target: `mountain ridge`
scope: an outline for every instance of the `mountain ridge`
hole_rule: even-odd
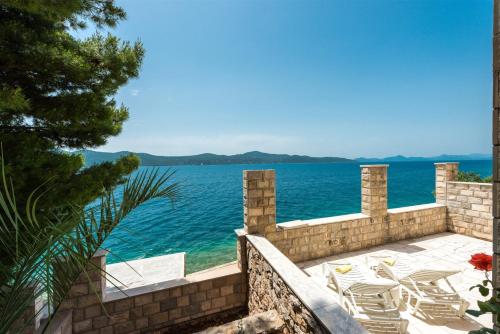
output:
[[[390,162],[421,161],[436,161],[491,160],[491,155],[477,153],[461,155],[449,155],[445,154],[437,156],[427,157],[408,157],[401,155],[392,156],[381,158],[369,158],[363,157],[352,159],[337,157],[313,157],[305,155],[274,154],[257,151],[252,151],[240,154],[230,155],[220,155],[212,153],[204,153],[195,155],[177,156],[163,156],[146,153],[138,153],[129,151],[107,152],[102,152],[90,150],[81,150],[73,153],[81,153],[85,159],[86,165],[92,165],[108,161],[113,161],[118,159],[123,156],[130,154],[136,154],[141,160],[141,165],[146,166],[200,165],[241,164],[260,164],[283,163],[362,163]]]
[[[240,154],[230,155],[219,155],[211,153],[205,153],[187,156],[162,156],[145,153],[139,153],[127,151],[111,152],[102,152],[90,150],[83,150],[74,152],[84,155],[86,165],[93,165],[103,162],[116,160],[123,156],[130,154],[136,154],[141,160],[141,165],[146,166],[158,166],[189,165],[208,165],[231,164],[255,164],[278,163],[354,163],[356,160],[338,157],[312,157],[304,155],[273,154],[256,151],[252,151]]]
[[[442,154],[437,156],[425,157],[409,157],[401,155],[392,156],[381,158],[369,158],[363,157],[354,159],[359,162],[393,162],[416,161],[450,161],[457,160],[461,161],[468,160],[492,160],[492,154],[472,153],[470,154],[456,155]]]

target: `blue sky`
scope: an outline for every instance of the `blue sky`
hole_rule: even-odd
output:
[[[125,0],[117,2],[128,12],[128,17],[113,32],[126,40],[141,40],[147,50],[140,77],[132,81],[118,93],[117,99],[129,107],[131,116],[120,135],[98,149],[104,151],[127,150],[165,155],[179,155],[209,152],[227,154],[257,150],[274,153],[306,154],[317,156],[385,156],[397,154],[428,156],[438,154],[487,153],[491,146],[491,42],[492,0],[381,0],[295,1],[291,0],[219,1],[188,1]]]

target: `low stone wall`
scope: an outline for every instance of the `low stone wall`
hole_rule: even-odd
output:
[[[264,237],[253,235],[246,235],[248,241],[246,247],[248,266],[248,309],[250,314],[256,314],[272,310],[276,310],[286,326],[284,333],[367,333],[365,329],[335,302],[335,295],[325,286],[319,285],[296,266]]]
[[[275,173],[271,170],[244,171],[243,176],[244,218],[244,229],[247,233],[262,235],[272,242],[279,250],[294,262],[300,262],[347,252],[368,248],[390,242],[438,233],[446,231],[446,206],[442,203],[435,203],[387,210],[387,177],[388,165],[361,165],[361,213],[309,220],[301,220],[277,224],[275,223],[276,205]],[[238,259],[241,268],[245,269],[244,245],[238,242]],[[437,179],[440,191],[446,187],[441,183],[446,181],[442,177]],[[439,165],[440,169],[447,168],[447,164]]]
[[[452,182],[446,183],[446,203],[448,210],[447,224],[448,230],[453,232],[471,236],[491,241],[493,236],[492,227],[493,223],[492,210],[492,185],[483,183],[457,182]]]
[[[358,250],[400,240],[439,233],[446,231],[446,206],[438,204],[428,204],[387,210],[387,214],[384,219],[373,219],[369,216],[360,213],[347,215],[301,221],[296,221],[278,224],[275,232],[266,234],[266,236],[277,248],[294,262],[300,262]]]
[[[229,267],[218,270],[209,270],[192,274],[178,280],[148,285],[107,294],[104,292],[105,282],[99,272],[92,270],[88,271],[91,283],[82,275],[72,288],[68,297],[61,307],[61,311],[68,310],[72,312],[73,334],[142,333],[154,331],[158,333],[175,332],[179,333],[179,329],[194,328],[212,324],[214,319],[222,318],[226,319],[229,314],[240,315],[246,313],[246,282],[240,270],[234,264]],[[105,269],[105,255],[100,255],[93,259],[93,263]],[[104,309],[100,303],[99,299],[103,301]]]
[[[386,242],[393,242],[406,239],[420,237],[444,232],[447,230],[446,223],[446,208],[444,205],[436,204],[426,204],[424,205],[420,205],[391,209],[388,210],[388,228]]]

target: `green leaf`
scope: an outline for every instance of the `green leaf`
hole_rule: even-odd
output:
[[[490,291],[489,289],[483,286],[480,286],[479,289],[480,294],[484,297],[488,296]]]
[[[471,315],[475,317],[480,317],[478,316],[482,315],[486,313],[480,310],[466,310],[466,313]]]
[[[494,312],[494,309],[488,300],[487,302],[482,301],[478,301],[477,304],[480,310],[485,313],[489,312],[492,313]]]
[[[484,328],[482,328],[478,330],[469,331],[469,334],[496,334],[495,330],[488,328],[482,327]]]

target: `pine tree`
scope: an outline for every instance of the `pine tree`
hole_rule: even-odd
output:
[[[131,78],[137,77],[144,53],[143,44],[124,42],[103,30],[114,27],[120,20],[125,19],[125,12],[111,0],[0,0],[0,140],[6,165],[7,177],[14,179],[17,206],[22,213],[29,195],[35,188],[50,179],[42,202],[38,203],[39,210],[45,212],[49,209],[64,209],[68,204],[84,206],[93,200],[106,189],[111,189],[124,181],[125,176],[138,167],[140,161],[134,156],[127,156],[113,163],[105,163],[85,168],[82,156],[68,153],[68,150],[94,147],[105,144],[107,139],[120,133],[123,123],[128,117],[128,109],[122,105],[118,105],[113,96]],[[87,24],[96,28],[96,33],[87,38],[77,38],[78,30],[87,29]]]

